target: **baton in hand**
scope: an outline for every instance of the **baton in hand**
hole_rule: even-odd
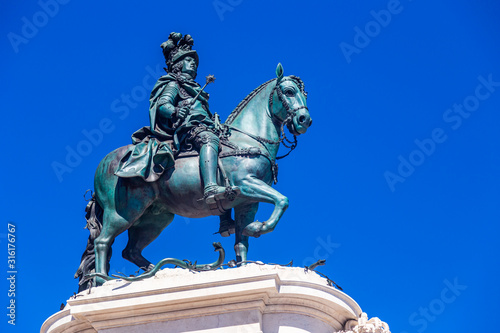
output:
[[[206,82],[205,84],[197,94],[188,106],[189,108],[190,109],[194,104],[197,100],[199,96],[206,86],[211,83],[215,81],[215,77],[213,75],[210,75],[206,76]],[[173,129],[176,129],[181,123],[185,118],[185,117],[182,119],[179,118],[173,126]]]

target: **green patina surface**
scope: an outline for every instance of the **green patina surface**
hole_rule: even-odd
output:
[[[249,237],[257,237],[273,231],[288,206],[288,199],[270,186],[277,181],[277,155],[280,143],[293,150],[296,145],[296,136],[303,134],[312,123],[306,104],[306,95],[302,81],[296,76],[284,76],[281,64],[276,68],[276,78],[264,83],[252,91],[233,111],[223,125],[209,110],[208,95],[203,89],[215,79],[209,75],[203,88],[195,81],[199,60],[197,52],[192,50],[193,42],[192,36],[172,33],[162,47],[169,73],[158,79],[150,98],[150,126],[143,127],[132,135],[133,144],[119,148],[107,155],[98,166],[95,177],[95,194],[87,209],[87,220],[91,235],[78,272],[81,280],[81,289],[85,289],[89,272],[107,276],[109,269],[110,245],[119,234],[127,230],[130,238],[122,256],[147,271],[155,266],[142,256],[142,250],[158,236],[172,221],[175,215],[195,218],[213,215],[221,216],[220,232],[223,237],[235,233],[236,262],[246,262]],[[272,203],[276,207],[266,222],[253,221],[260,202]],[[286,137],[285,127],[294,136],[293,142]],[[96,276],[96,283],[101,283],[105,280]]]

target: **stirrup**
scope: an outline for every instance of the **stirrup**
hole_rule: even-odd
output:
[[[219,200],[224,200],[233,201],[241,192],[241,191],[238,187],[234,186],[229,186],[225,187],[221,186],[217,186],[217,187],[213,189],[208,191],[204,194],[204,198],[205,202],[209,205],[214,204]]]

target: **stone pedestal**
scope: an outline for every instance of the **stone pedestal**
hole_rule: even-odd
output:
[[[328,286],[325,279],[312,272],[305,272],[303,268],[297,268],[251,264],[244,267],[196,273],[183,269],[165,269],[157,273],[155,277],[141,281],[130,283],[120,280],[107,282],[102,286],[79,294],[69,299],[66,308],[47,319],[41,329],[42,333],[76,332],[123,333],[158,333],[162,332],[177,333],[185,332],[236,333],[302,333],[306,332],[323,333],[342,332],[365,333],[388,333],[390,327],[376,318],[368,320],[356,302],[343,292]]]

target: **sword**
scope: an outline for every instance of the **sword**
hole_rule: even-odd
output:
[[[215,81],[215,77],[213,75],[210,75],[206,76],[206,82],[205,84],[197,94],[188,106],[189,106],[189,110],[192,107],[197,100],[199,96],[206,86],[211,83]],[[178,119],[174,125],[173,124],[173,129],[175,130],[187,116],[189,114],[185,114],[187,115],[182,119]]]

